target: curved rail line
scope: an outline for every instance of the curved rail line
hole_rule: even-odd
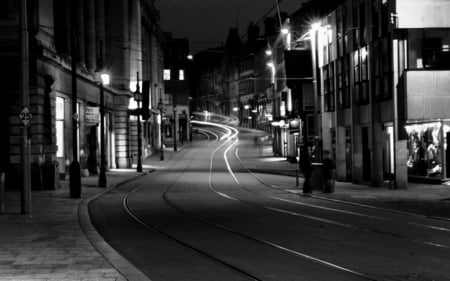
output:
[[[429,216],[407,212],[383,208],[352,202],[347,201],[321,197],[319,196],[299,194],[282,187],[268,183],[259,177],[246,166],[241,159],[238,154],[239,149],[237,148],[235,151],[235,156],[238,160],[243,168],[254,178],[263,185],[276,190],[282,190],[287,193],[308,197],[312,197],[316,199],[354,206],[369,209],[391,213],[395,213],[408,216],[430,219],[449,221],[448,219],[439,217]],[[369,216],[364,214],[360,214],[353,212],[349,212],[337,209],[314,205],[300,202],[277,197],[275,196],[270,196],[270,198],[295,204],[307,206],[316,208],[325,209],[332,211],[351,214],[356,215],[360,215],[376,219],[393,221],[393,219],[374,216]],[[450,232],[449,228],[410,222],[407,223],[413,225],[419,227],[442,231]],[[247,189],[249,191],[263,196],[267,196],[266,195]],[[433,246],[443,247],[438,244]],[[450,246],[443,246],[446,248],[450,248]],[[428,244],[430,243],[425,242],[424,243]],[[431,245],[434,243],[429,244]]]
[[[406,236],[386,231],[383,231],[371,228],[364,228],[345,223],[340,222],[315,216],[307,215],[268,206],[233,197],[220,191],[212,186],[210,181],[210,186],[213,191],[222,196],[227,198],[256,206],[278,212],[291,215],[305,218],[342,227],[353,229],[366,232],[387,235],[413,242],[441,248],[450,249],[450,246],[423,240],[416,239]],[[316,206],[274,196],[268,196],[262,193],[257,192],[241,184],[232,170],[226,154],[232,146],[230,146],[224,153],[225,161],[230,174],[240,188],[254,194],[268,198],[293,204],[325,209],[332,211],[373,218],[383,220],[388,220],[388,219],[379,217],[364,215],[366,214],[359,214],[355,212],[349,212],[331,208]],[[261,180],[258,181],[271,188],[279,189],[289,192],[281,188],[268,184]],[[258,179],[251,171],[247,169],[250,174],[258,180]]]
[[[266,245],[312,262],[323,265],[329,268],[347,273],[367,280],[378,281],[378,279],[332,263],[285,247],[266,240],[260,239],[241,232],[237,230],[208,220],[194,215],[178,206],[167,197],[172,185],[188,170],[190,163],[183,172],[171,183],[167,185],[163,193],[163,200],[170,206],[176,210],[194,219],[204,223],[227,231],[251,241]],[[125,197],[123,203],[125,209],[135,220],[149,229],[154,231],[184,246],[193,250],[226,267],[243,275],[252,280],[262,280],[257,277],[209,254],[185,242],[180,240],[166,232],[149,225],[135,214],[129,205],[129,196],[143,187],[141,186],[136,188]],[[228,139],[217,147],[211,154],[210,162],[209,183],[210,188],[216,193],[225,198],[238,201],[245,203],[249,203],[221,192],[214,188],[212,182],[213,164],[212,166],[214,154],[223,147],[231,140],[235,139],[224,152],[224,156],[237,142],[237,131],[233,128],[229,127],[234,133],[227,136]],[[227,161],[227,165],[229,168],[229,164]],[[192,158],[190,164],[193,160]]]

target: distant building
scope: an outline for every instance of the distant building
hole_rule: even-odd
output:
[[[108,71],[111,76],[111,84],[105,88],[106,119],[106,143],[108,167],[115,168],[131,167],[136,161],[137,142],[136,129],[136,119],[131,114],[135,102],[132,95],[139,75],[139,81],[147,80],[163,91],[164,87],[162,71],[163,67],[162,34],[158,24],[159,14],[152,0],[106,0],[84,1],[54,0],[28,1],[28,25],[30,49],[30,107],[33,117],[30,124],[32,179],[33,188],[56,188],[58,176],[65,177],[72,158],[72,149],[78,149],[82,171],[96,173],[99,162],[99,85],[95,75],[100,69]],[[0,56],[3,68],[0,78],[3,98],[0,104],[0,128],[2,132],[0,139],[0,155],[1,171],[5,171],[7,184],[12,187],[19,187],[20,177],[18,169],[20,162],[20,121],[17,116],[20,110],[19,103],[19,1],[5,0],[0,3]],[[77,103],[79,116],[73,116],[71,110],[72,101],[71,74],[71,34],[74,29],[76,36],[77,78],[78,98]],[[150,153],[153,142],[150,131],[151,124],[156,122],[156,115],[143,124],[144,131],[144,152]],[[78,122],[77,136],[79,147],[72,147],[72,118],[77,118]],[[156,108],[157,104],[156,98],[153,94],[148,105]],[[71,26],[71,17],[75,17],[76,26]]]
[[[448,177],[450,156],[447,149],[450,138],[450,97],[449,93],[450,85],[450,23],[448,19],[450,1],[406,0],[355,1],[347,0],[319,19],[321,28],[316,29],[318,41],[317,45],[321,104],[321,129],[320,136],[323,141],[323,148],[334,152],[337,162],[337,179],[380,186],[385,180],[392,179],[398,188],[406,188],[409,179],[419,178],[442,181]]]
[[[182,142],[188,140],[190,133],[190,102],[192,98],[190,90],[191,68],[191,62],[188,58],[189,52],[189,43],[187,39],[173,38],[171,33],[164,33],[164,42],[163,46],[164,52],[164,81],[166,97],[168,98],[166,110],[166,136],[173,140],[175,131],[177,140]]]

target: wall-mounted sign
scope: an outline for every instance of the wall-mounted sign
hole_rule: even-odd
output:
[[[99,107],[95,107],[87,106],[86,108],[85,117],[85,121],[87,126],[91,126],[96,125],[99,123]]]

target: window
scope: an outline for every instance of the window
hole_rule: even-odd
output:
[[[330,111],[335,111],[335,103],[334,99],[335,95],[334,84],[334,70],[333,63],[332,63],[327,66],[324,67],[324,101],[325,111],[331,112]]]
[[[364,47],[354,52],[354,81],[355,83],[354,88],[354,92],[355,104],[369,104],[368,85],[368,62],[367,64],[368,51],[367,47]]]
[[[179,72],[179,80],[181,81],[185,79],[184,72],[184,70],[180,69]]]
[[[171,80],[171,70],[169,69],[164,69],[164,80]]]
[[[64,157],[64,117],[65,113],[64,108],[64,99],[60,97],[56,97],[56,134],[57,154],[56,152],[58,158]]]
[[[422,40],[423,58],[423,64],[424,68],[433,68],[437,67],[438,63],[438,59],[440,54],[442,51],[442,42],[441,38],[425,38]]]
[[[0,20],[13,20],[17,19],[19,15],[18,13],[19,9],[19,4],[18,6],[19,1],[13,0],[2,0],[0,4]]]

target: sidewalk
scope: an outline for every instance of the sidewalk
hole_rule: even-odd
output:
[[[116,170],[107,172],[108,184],[108,189],[97,187],[98,176],[82,177],[82,199],[71,199],[68,181],[63,181],[60,189],[52,191],[32,191],[32,215],[20,215],[20,193],[10,191],[6,193],[6,211],[4,215],[0,215],[0,280],[37,280],[41,281],[90,280],[116,281],[127,280],[145,280],[136,269],[113,250],[101,239],[91,225],[87,212],[87,203],[90,198],[112,188],[121,182],[140,176],[133,170]],[[113,260],[114,267],[102,254]],[[98,250],[94,247],[101,247],[102,255]]]

